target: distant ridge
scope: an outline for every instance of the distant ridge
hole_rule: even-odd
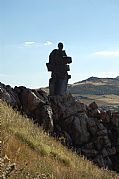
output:
[[[94,76],[88,78],[88,79],[77,82],[71,85],[69,85],[69,89],[72,94],[87,94],[102,95],[106,94],[108,95],[110,94],[119,95],[119,76],[118,76],[115,78],[103,78],[93,77]]]
[[[115,78],[105,78],[93,77],[94,76],[90,77],[84,80],[77,82],[74,83],[74,84],[86,82],[100,82],[98,81],[103,82],[106,80],[106,81],[110,81],[114,82],[115,81],[119,81],[119,76],[118,76]]]

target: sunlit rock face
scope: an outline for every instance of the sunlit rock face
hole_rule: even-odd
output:
[[[12,88],[11,87],[7,85],[7,86],[1,83],[0,84],[0,99],[7,102],[10,105],[14,108],[15,108],[22,112],[21,113],[26,115],[34,120],[34,122],[43,127],[43,129],[49,132],[52,132],[53,130],[52,111],[51,107],[50,107],[46,93],[43,90],[39,89],[30,89],[23,86]]]

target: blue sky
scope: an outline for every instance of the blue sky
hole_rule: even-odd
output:
[[[49,53],[55,48],[57,48],[58,42],[63,42],[67,55],[72,56],[73,62],[70,66],[72,78],[68,82],[73,83],[87,78],[91,76],[104,77],[114,77],[119,76],[119,0],[0,0],[0,80],[2,83],[9,84],[12,86],[18,85],[23,85],[27,87],[36,88],[44,86],[48,86],[48,82],[51,74],[47,70],[45,64],[48,60]]]

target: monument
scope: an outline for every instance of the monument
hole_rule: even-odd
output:
[[[64,49],[63,51],[63,43],[59,42],[61,43],[58,43],[58,49],[55,49],[50,53],[49,58],[49,63],[46,63],[46,64],[48,71],[52,72],[51,74],[51,78],[49,80],[49,95],[65,95],[67,91],[67,87],[68,81],[71,77],[71,75],[68,75],[68,71],[70,71],[70,69],[69,64],[72,63],[72,58],[68,56],[67,55],[65,51]]]

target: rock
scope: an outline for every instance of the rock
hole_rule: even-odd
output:
[[[13,88],[11,86],[7,85],[5,85],[0,82],[0,99],[4,101],[10,105],[14,108],[18,108],[20,106],[20,102],[18,97],[16,93],[15,93]]]
[[[56,115],[57,112],[58,118],[68,118],[70,116],[75,114],[79,112],[84,112],[86,109],[86,105],[83,104],[75,101],[75,100],[71,95],[70,93],[68,96],[68,94],[64,96],[50,96],[49,100],[50,100],[51,105],[55,115]]]
[[[107,152],[106,148],[103,148],[101,152],[103,156],[103,157],[107,157],[108,155],[108,150]]]
[[[94,158],[96,159],[93,159],[93,162],[99,166],[99,167],[107,169],[111,168],[112,164],[112,163],[109,157],[108,156],[104,158],[103,155],[99,155]]]
[[[79,146],[89,142],[90,136],[90,135],[87,128],[87,123],[88,119],[86,115],[87,114],[78,114],[78,115],[74,117],[74,120],[72,124],[72,130],[70,132],[71,138],[72,136],[72,140],[74,144],[74,145]]]
[[[109,123],[111,118],[111,114],[110,111],[101,111],[100,118],[101,121],[102,119],[103,123]]]
[[[100,119],[101,115],[101,113],[99,109],[98,110],[98,105],[94,102],[93,102],[90,104],[89,105],[87,108],[87,115],[90,117],[96,118]]]
[[[38,106],[42,106],[46,103],[36,95],[32,90],[22,86],[19,87],[15,87],[15,90],[18,95],[18,97],[19,97],[23,112],[25,112],[25,114],[30,115],[32,112],[33,114],[34,109],[35,111]]]
[[[84,145],[85,150],[86,149],[94,149],[95,147],[93,142],[91,142]]]
[[[105,129],[101,130],[100,129],[97,133],[98,136],[103,136],[107,135],[107,130]]]
[[[97,136],[95,140],[94,141],[95,146],[96,150],[101,151],[105,145],[105,141],[103,136]]]
[[[99,152],[93,149],[82,149],[81,152],[82,154],[89,158],[89,157],[93,157],[97,156],[98,153]]]
[[[116,148],[114,147],[110,148],[107,148],[108,156],[111,156],[116,154]]]
[[[118,112],[116,113],[117,112],[113,113],[112,114],[111,122],[114,126],[119,128],[119,113]]]
[[[87,125],[88,125],[88,130],[92,136],[95,136],[97,134],[98,128],[94,118],[89,118]]]
[[[42,125],[44,130],[48,132],[48,131],[51,132],[53,131],[53,126],[54,128],[53,123],[53,119],[52,118],[53,114],[52,109],[49,105],[44,105],[42,110],[43,110],[42,116],[43,120],[43,124]]]
[[[93,103],[89,104],[89,108],[92,110],[98,109],[98,105],[94,102],[96,101],[92,102]]]
[[[53,123],[52,114],[52,110],[49,104],[48,105],[48,100],[43,91],[41,90],[33,90],[23,87],[15,87],[15,91],[16,91],[19,97],[21,103],[22,109],[22,111],[30,117],[33,118],[34,122],[40,124],[38,125],[42,125],[44,130],[51,132],[53,131]]]

